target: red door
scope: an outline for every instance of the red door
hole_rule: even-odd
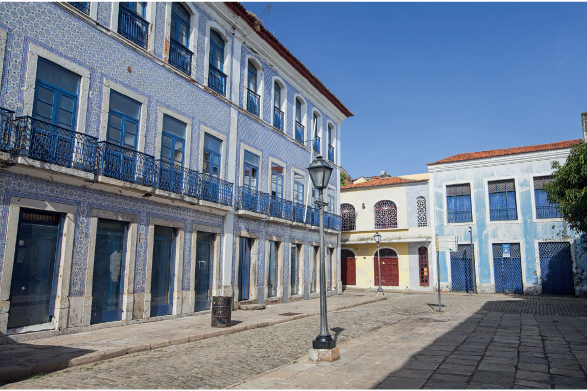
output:
[[[428,249],[425,247],[420,247],[418,250],[419,259],[420,275],[420,286],[429,286],[429,276],[428,253]]]
[[[356,267],[355,256],[351,251],[347,250],[341,250],[341,279],[343,285],[356,285]]]
[[[381,283],[382,286],[399,286],[399,276],[398,257],[395,251],[388,249],[380,249],[380,258],[381,276],[382,274]],[[374,274],[375,276],[374,285],[377,286],[379,285],[379,281],[378,262],[377,253],[375,253],[374,260]]]

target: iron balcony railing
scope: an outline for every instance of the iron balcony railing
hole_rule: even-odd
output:
[[[307,209],[306,214],[306,218],[305,223],[311,225],[315,226],[319,226],[319,214],[318,209],[308,206]]]
[[[97,174],[106,176],[112,178],[151,187],[154,183],[154,157],[143,153],[104,141],[98,143],[98,155]]]
[[[247,111],[257,116],[261,115],[260,114],[260,96],[253,91],[249,89],[247,89]]]
[[[97,138],[69,130],[31,117],[17,117],[14,121],[9,139],[11,155],[24,156],[37,160],[65,167],[73,168],[89,172],[94,172],[97,143]]]
[[[544,204],[542,205],[536,205],[536,218],[538,219],[557,218],[561,218],[562,216],[557,206],[552,204]]]
[[[344,212],[342,216],[341,231],[352,231],[356,229],[356,217],[354,212]]]
[[[119,9],[118,33],[140,46],[147,49],[148,45],[148,33],[149,23],[136,13],[125,6],[121,2]]]
[[[239,194],[237,205],[237,209],[244,210],[264,214],[268,214],[269,211],[270,195],[267,193],[260,192],[248,186],[240,186],[238,194]]]
[[[316,135],[314,136],[313,149],[313,150],[318,153],[320,153],[320,137]]]
[[[171,163],[163,160],[155,160],[156,183],[156,187],[163,190],[198,198],[201,186],[199,186],[199,172],[180,166]]]
[[[292,201],[284,200],[283,198],[279,197],[272,196],[270,200],[270,207],[269,214],[270,216],[287,220],[292,220],[292,208],[293,204]]]
[[[500,221],[513,220],[517,220],[517,209],[515,208],[490,208],[490,221]]]
[[[448,210],[447,213],[447,217],[448,223],[473,222],[472,221],[472,211],[469,209],[465,209],[461,210]]]
[[[334,163],[334,147],[331,145],[329,145],[328,148],[328,159],[329,161]]]
[[[226,95],[226,80],[227,76],[211,64],[210,63],[209,68],[208,86],[218,93],[224,96]]]
[[[170,64],[188,75],[191,75],[191,69],[192,59],[193,53],[184,46],[184,45],[172,38],[170,40],[169,63]]]
[[[295,137],[296,141],[298,141],[303,144],[304,142],[304,126],[297,121],[296,120],[295,127]]]
[[[11,140],[12,126],[14,111],[9,110],[4,108],[0,108],[0,151],[9,151],[11,148]]]
[[[274,115],[273,124],[274,126],[282,131],[284,131],[284,113],[276,107],[274,107]]]
[[[199,198],[206,201],[218,203],[229,206],[232,206],[233,190],[233,183],[228,182],[206,173],[199,173],[199,180],[198,185],[201,189]]]
[[[292,221],[300,223],[304,223],[305,213],[305,206],[302,204],[294,202],[293,204],[292,217]]]
[[[69,3],[79,10],[89,15],[90,2],[70,2]]]

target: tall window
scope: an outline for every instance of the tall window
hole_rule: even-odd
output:
[[[545,176],[541,177],[536,177],[533,179],[534,183],[535,202],[536,210],[536,219],[561,218],[562,215],[555,204],[550,203],[547,199],[547,192],[543,189],[544,184],[551,182],[554,179],[550,176]]]
[[[458,185],[451,185],[446,187],[447,197],[447,217],[448,223],[472,222],[471,195],[470,184],[460,184]]]
[[[274,107],[273,126],[283,131],[284,129],[284,114],[281,110],[281,106],[282,102],[281,97],[281,89],[277,81],[274,84]]]
[[[334,130],[330,124],[328,126],[328,160],[332,162],[334,162]]]
[[[250,60],[248,63],[248,72],[247,95],[247,111],[259,117],[260,111],[260,97],[257,93],[257,70],[253,63]]]
[[[416,199],[417,207],[418,227],[427,227],[427,218],[426,203],[426,199],[423,197],[419,197]]]
[[[301,101],[297,98],[296,99],[296,106],[295,113],[296,111],[295,132],[295,139],[303,144],[304,140],[304,127],[301,122],[302,122],[302,105]]]
[[[33,116],[36,118],[70,130],[75,130],[77,108],[78,104],[78,94],[80,77],[58,66],[43,59],[39,59],[37,67],[37,72]]]
[[[221,155],[221,150],[222,142],[221,140],[206,133],[205,132],[204,143],[204,154],[203,171],[214,177],[219,177],[220,173]]]
[[[420,281],[420,286],[429,286],[429,274],[428,253],[428,249],[425,247],[420,247],[418,250],[419,261]]]
[[[180,4],[174,2],[172,6],[170,32],[170,43],[169,62],[187,74],[191,74],[191,64],[192,52],[188,50],[189,43],[190,21],[190,15],[186,8]]]
[[[148,35],[149,23],[145,20],[146,14],[146,2],[121,2],[119,10],[118,33],[140,46],[147,49],[148,41]]]
[[[271,167],[271,194],[273,198],[277,198],[279,199],[283,198],[283,167],[280,166],[272,162]]]
[[[304,203],[304,178],[301,174],[294,173],[294,185],[293,200],[295,203],[302,204]]]
[[[259,160],[259,156],[250,152],[245,150],[244,153],[244,161],[243,174],[244,178],[242,184],[252,190],[258,190],[258,182]]]
[[[397,228],[397,211],[396,206],[394,202],[388,200],[384,200],[377,203],[374,208],[375,212],[375,229],[393,228]]]
[[[490,221],[517,220],[517,212],[516,203],[515,186],[514,179],[508,180],[492,181],[488,183],[489,203]]]
[[[135,150],[138,136],[139,122],[140,116],[141,104],[134,100],[116,92],[111,89],[110,102],[110,108],[107,141],[126,148]]]
[[[169,116],[165,115],[163,117],[163,126],[161,150],[161,159],[172,164],[183,166],[184,159],[185,137],[186,129],[187,125],[184,123]]]
[[[354,206],[350,204],[345,203],[340,206],[341,211],[342,223],[342,231],[351,231],[356,229],[355,218],[355,210]]]
[[[335,197],[331,195],[328,195],[328,212],[331,213],[335,213]]]
[[[313,114],[313,118],[314,134],[313,136],[314,140],[314,144],[313,148],[315,152],[320,153],[320,138],[318,134],[318,116],[315,114]]]
[[[224,52],[225,43],[217,31],[210,30],[210,41],[209,64],[208,86],[218,93],[224,95],[226,94],[226,76],[223,72]]]

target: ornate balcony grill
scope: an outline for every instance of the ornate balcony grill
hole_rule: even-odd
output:
[[[90,2],[69,2],[69,4],[70,4],[76,8],[84,13],[89,15]]]
[[[229,206],[232,206],[233,188],[233,184],[231,183],[215,177],[207,173],[199,173],[199,180],[198,185],[200,189],[199,198],[206,201],[218,203]]]
[[[375,210],[375,229],[393,228],[397,228],[397,210],[396,206],[394,202],[388,200],[384,200],[377,203],[374,208]]]
[[[274,115],[273,124],[274,126],[282,131],[284,131],[284,113],[276,107],[274,107]]]
[[[260,96],[251,90],[247,88],[247,111],[257,116],[259,116],[260,110]]]
[[[161,160],[155,160],[156,180],[156,187],[162,190],[197,198],[199,195],[198,191],[200,190],[199,181],[199,172],[173,164],[169,162]]]
[[[331,229],[332,229],[339,232],[342,230],[342,217],[339,215],[332,215],[331,225]]]
[[[237,205],[237,209],[244,210],[264,214],[268,214],[269,210],[269,205],[270,195],[267,193],[260,192],[247,186],[239,186],[239,195]]]
[[[292,212],[293,216],[292,217],[292,221],[300,223],[304,223],[304,219],[305,215],[304,213],[306,208],[303,204],[298,204],[300,203],[293,202],[293,208]]]
[[[316,135],[314,136],[313,149],[316,153],[320,153],[320,137]]]
[[[316,208],[308,206],[307,208],[306,219],[305,223],[311,225],[315,226],[319,226],[319,212]]]
[[[210,64],[209,67],[209,71],[208,86],[215,91],[220,94],[224,96],[226,95],[226,80],[227,76],[219,70]]]
[[[4,108],[0,108],[0,151],[9,151],[11,148],[11,143],[12,123],[13,119],[14,111],[9,110]]]
[[[170,40],[169,63],[180,70],[188,75],[191,75],[191,66],[193,53],[189,50],[183,45],[179,42],[172,38]]]
[[[334,147],[331,145],[329,145],[328,148],[328,160],[334,163]]]
[[[98,160],[97,173],[108,177],[146,186],[153,186],[154,182],[154,157],[134,150],[126,148],[104,141],[98,143]]]
[[[295,127],[295,140],[303,144],[304,142],[304,126],[298,122],[296,120]]]
[[[356,229],[356,222],[355,207],[350,204],[343,203],[340,207],[341,211],[342,219],[342,225],[341,227],[342,231],[352,231]]]
[[[293,202],[291,201],[286,200],[282,200],[283,209],[282,218],[288,220],[292,221],[293,219]]]
[[[145,49],[148,47],[148,33],[149,23],[146,21],[136,13],[120,3],[119,14],[118,33]]]
[[[17,117],[14,121],[9,141],[13,142],[11,150],[12,155],[28,157],[37,160],[65,167],[73,168],[89,172],[94,172],[97,143],[97,138],[65,129],[43,121],[27,116],[25,117]]]

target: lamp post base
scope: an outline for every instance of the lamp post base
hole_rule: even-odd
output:
[[[385,297],[385,294],[383,290],[379,291],[378,289],[376,292],[376,297]]]
[[[325,336],[321,336],[319,335],[316,339],[312,341],[313,349],[334,349],[336,346],[336,341],[329,335]]]
[[[340,352],[338,347],[331,349],[309,349],[309,363],[326,362],[331,362],[340,359]]]

